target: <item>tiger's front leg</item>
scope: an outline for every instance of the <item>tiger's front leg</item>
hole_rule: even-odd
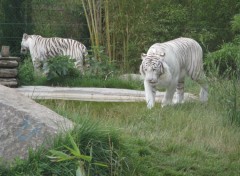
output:
[[[162,101],[162,105],[160,106],[164,107],[164,106],[173,104],[173,100],[172,102],[174,94],[176,90],[176,84],[175,83],[171,85],[166,89],[166,92]]]
[[[156,92],[156,88],[155,86],[150,84],[149,82],[145,80],[144,83],[145,95],[147,106],[147,108],[152,109],[150,108],[154,107],[155,101]]]

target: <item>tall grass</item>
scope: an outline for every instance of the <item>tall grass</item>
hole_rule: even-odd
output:
[[[240,131],[238,127],[225,122],[227,118],[221,103],[216,101],[219,95],[214,94],[210,94],[209,101],[206,105],[199,102],[186,103],[179,105],[162,108],[157,104],[151,111],[147,110],[145,103],[99,103],[87,102],[65,101],[42,101],[42,103],[57,111],[59,113],[64,115],[67,111],[82,116],[86,115],[94,121],[100,121],[106,125],[120,129],[121,134],[128,143],[128,147],[132,148],[132,155],[127,156],[133,160],[134,164],[129,175],[150,175],[148,176],[168,175],[236,175],[240,174],[239,166],[240,162],[239,155],[240,157]],[[211,91],[225,93],[225,85],[221,87],[213,87]],[[224,85],[229,83],[227,81]]]

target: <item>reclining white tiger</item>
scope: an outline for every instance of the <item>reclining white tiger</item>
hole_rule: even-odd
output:
[[[172,102],[173,96],[177,89],[177,98],[175,103],[183,103],[184,99],[184,79],[186,75],[190,76],[192,80],[196,81],[201,87],[200,94],[200,99],[203,103],[208,100],[208,87],[205,75],[203,71],[203,63],[202,59],[203,55],[201,46],[194,40],[189,38],[180,38],[166,42],[153,44],[148,50],[147,54],[141,54],[142,62],[140,66],[140,72],[144,79],[145,96],[148,108],[150,109],[154,106],[156,93],[156,86],[158,85],[166,88],[166,92],[162,101],[162,107],[173,103]]]
[[[81,43],[75,40],[62,38],[55,37],[51,38],[45,38],[39,35],[29,35],[25,33],[24,32],[21,44],[21,53],[26,54],[29,49],[32,60],[33,64],[35,70],[40,70],[42,66],[42,62],[46,60],[51,57],[57,56],[61,56],[61,55],[70,57],[70,59],[75,59],[74,63],[76,68],[78,68],[83,74],[84,72],[83,66],[88,54],[86,47]]]

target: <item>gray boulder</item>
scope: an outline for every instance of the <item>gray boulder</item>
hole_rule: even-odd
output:
[[[36,149],[38,146],[48,144],[44,142],[50,141],[52,137],[61,132],[65,132],[73,128],[73,123],[69,120],[61,116],[49,109],[22,95],[17,92],[13,89],[0,85],[0,161],[7,163],[13,161],[17,157],[24,159],[28,156],[28,149]]]

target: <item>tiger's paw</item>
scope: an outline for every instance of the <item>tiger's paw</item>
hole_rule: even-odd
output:
[[[148,102],[147,104],[147,108],[150,109],[152,109],[154,107],[154,103],[152,102]]]
[[[162,108],[169,105],[173,105],[173,102],[169,100],[167,101],[168,100],[163,100],[161,104],[161,106]]]

